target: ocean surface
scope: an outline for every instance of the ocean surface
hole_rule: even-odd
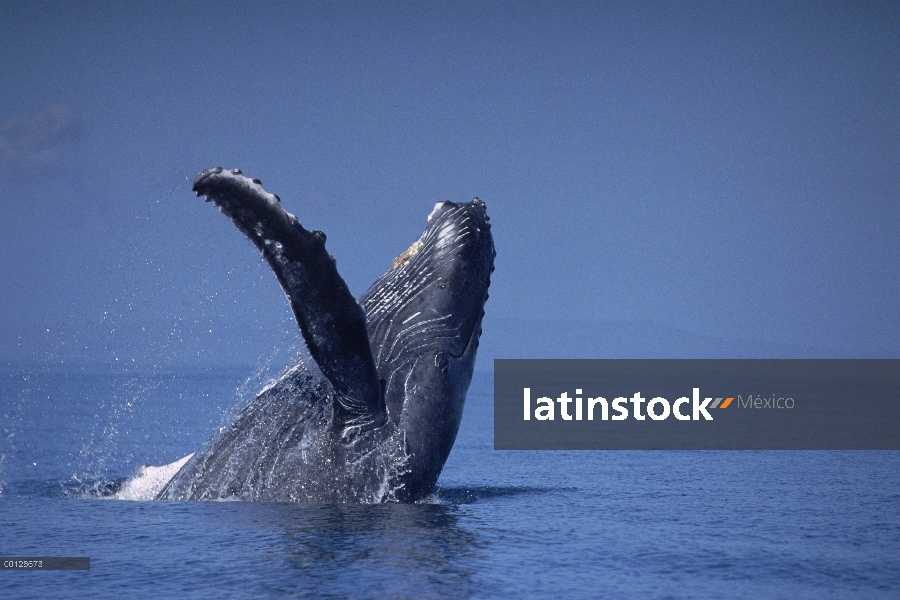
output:
[[[0,598],[84,597],[89,598],[197,597],[460,598],[900,598],[900,452],[534,452],[493,450],[492,374],[475,374],[459,435],[433,497],[421,504],[344,506],[225,502],[138,502],[111,499],[111,494],[143,464],[166,464],[194,451],[235,408],[265,384],[266,375],[236,368],[201,368],[152,373],[70,366],[51,369],[8,367],[0,371],[0,556],[90,556],[90,571],[0,571]]]

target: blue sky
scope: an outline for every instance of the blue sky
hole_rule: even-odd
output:
[[[0,360],[127,362],[141,365],[254,361],[298,340],[286,301],[265,264],[228,221],[189,192],[198,171],[218,164],[261,179],[308,228],[323,230],[349,288],[360,295],[420,233],[435,201],[483,199],[489,208],[498,252],[479,369],[490,356],[546,355],[611,356],[616,352],[596,338],[612,327],[638,345],[673,330],[697,340],[780,348],[823,349],[840,356],[899,356],[900,350],[900,6],[896,3],[483,3],[40,3],[0,2],[0,304]]]

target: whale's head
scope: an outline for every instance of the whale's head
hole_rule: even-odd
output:
[[[477,198],[469,203],[438,202],[430,214],[425,231],[408,249],[394,260],[391,267],[359,300],[366,312],[368,332],[376,364],[382,377],[392,375],[391,371],[417,357],[427,348],[472,367],[478,341],[495,253],[485,204]]]
[[[432,486],[436,479],[455,439],[461,417],[465,394],[471,379],[495,254],[485,203],[476,198],[468,203],[439,202],[430,213],[426,229],[407,251],[396,258],[391,267],[359,300],[365,311],[370,342],[377,369],[384,389],[385,403],[391,420],[405,430],[414,470],[417,462],[436,472],[421,483]]]

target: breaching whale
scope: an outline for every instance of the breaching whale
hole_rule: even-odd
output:
[[[325,248],[325,234],[304,229],[297,218],[282,208],[280,198],[265,191],[260,181],[219,167],[201,172],[194,182],[193,191],[218,207],[256,247],[275,274],[287,296],[312,360],[301,360],[239,410],[233,418],[178,468],[167,482],[157,495],[158,499],[192,500],[219,499],[318,502],[356,502],[417,501],[431,492],[454,443],[474,365],[495,252],[485,204],[477,198],[468,203],[438,202],[429,215],[425,231],[358,300],[352,295]]]

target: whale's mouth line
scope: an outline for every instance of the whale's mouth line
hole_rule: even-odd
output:
[[[451,353],[450,354],[454,359],[459,360],[468,353],[473,343],[477,342],[480,338],[480,330],[481,318],[479,318],[474,325],[470,333],[465,345],[459,353],[460,354],[455,355]]]

